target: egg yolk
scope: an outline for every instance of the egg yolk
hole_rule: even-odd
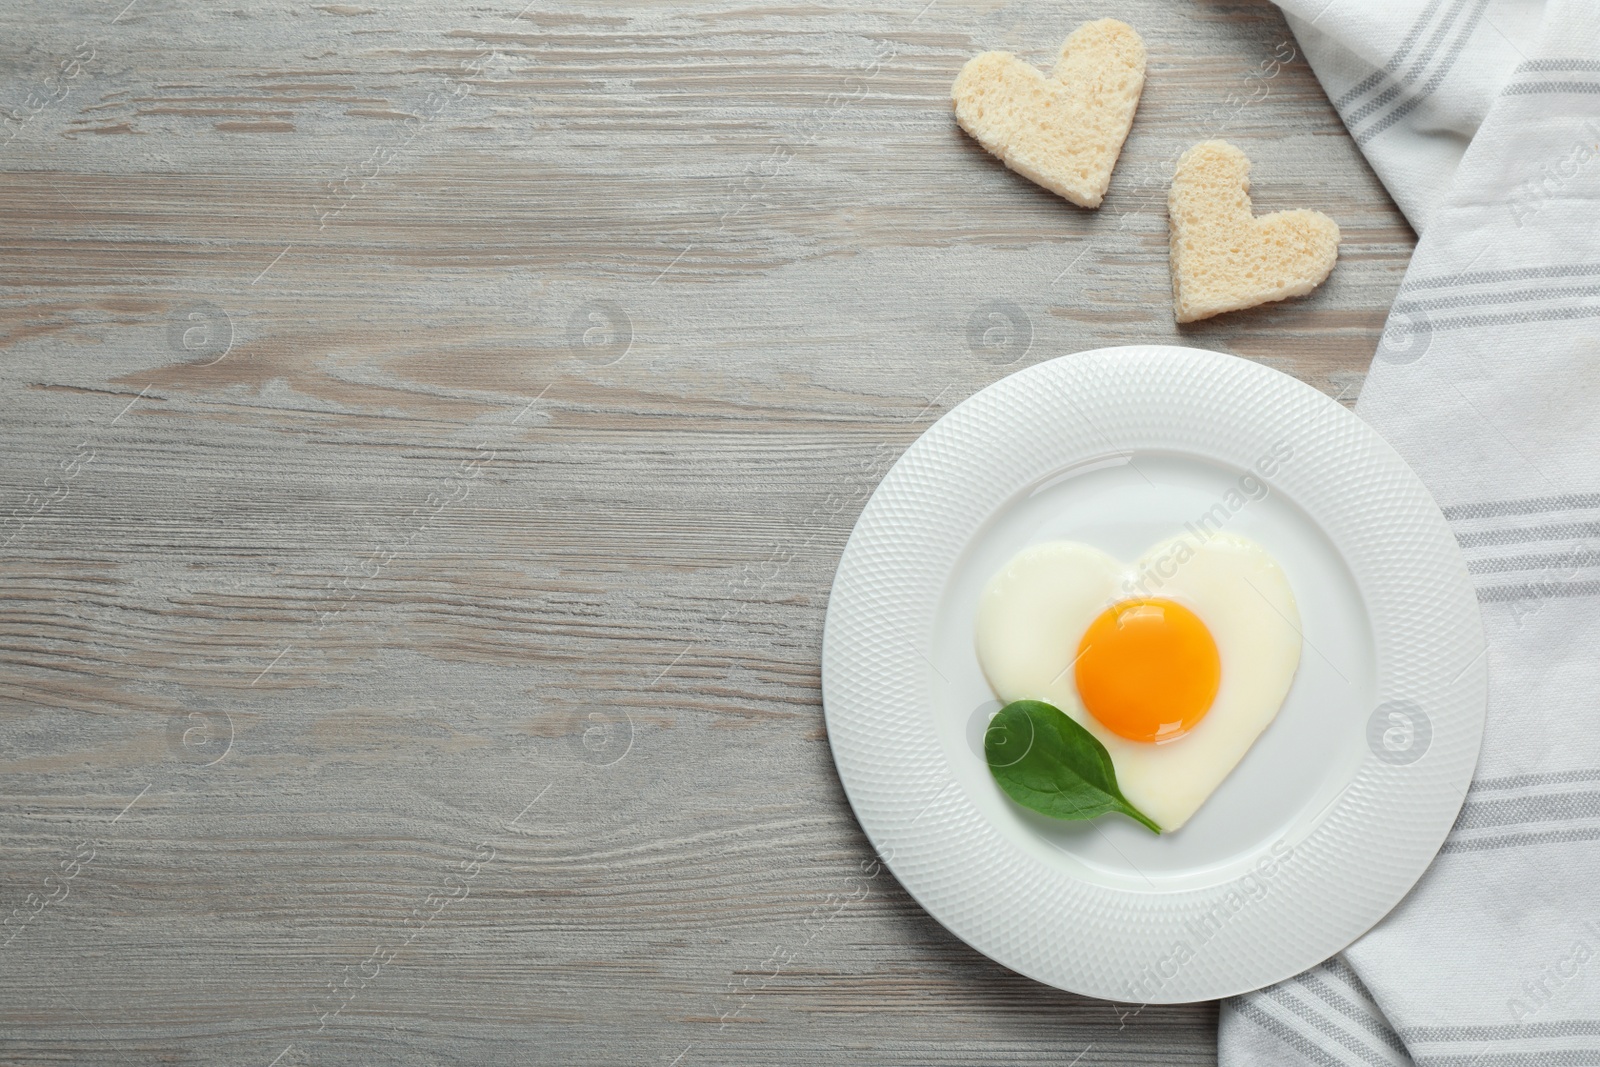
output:
[[[1110,731],[1127,739],[1144,742],[1166,741],[1182,735],[1199,722],[1210,708],[1220,685],[1220,659],[1215,641],[1203,623],[1190,609],[1170,600],[1153,598],[1122,601],[1105,610],[1091,623],[1079,645],[1075,668],[1076,687],[1086,709]]]

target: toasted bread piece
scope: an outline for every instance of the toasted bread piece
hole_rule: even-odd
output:
[[[1301,209],[1254,216],[1249,191],[1249,161],[1242,151],[1223,140],[1212,140],[1195,145],[1179,158],[1169,195],[1170,259],[1177,322],[1184,323],[1309,293],[1327,278],[1336,261],[1340,232],[1336,222],[1319,212]]]
[[[1009,52],[984,52],[965,63],[952,90],[957,121],[964,130],[1011,169],[1079,206],[1096,209],[1102,202],[1141,95],[1145,77],[1146,52],[1142,39],[1129,25],[1113,19],[1099,19],[1080,26],[1065,40],[1052,75],[1047,77]]]

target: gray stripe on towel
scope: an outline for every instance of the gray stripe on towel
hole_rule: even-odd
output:
[[[1489,800],[1469,798],[1461,811],[1451,832],[1457,831],[1525,824],[1563,822],[1600,818],[1600,793],[1563,793]]]
[[[1565,265],[1519,268],[1506,270],[1469,273],[1456,273],[1406,281],[1401,288],[1402,293],[1431,289],[1443,289],[1542,278],[1584,277],[1600,275],[1600,265],[1590,264],[1567,264]]]
[[[1359,1057],[1373,1067],[1393,1067],[1393,1059],[1370,1047],[1366,1041],[1323,1013],[1316,1010],[1314,1006],[1305,1003],[1280,986],[1275,986],[1260,991],[1309,1024],[1323,1035]]]
[[[1448,1056],[1429,1056],[1418,1059],[1419,1067],[1594,1067],[1600,1063],[1600,1051],[1576,1050],[1560,1050],[1547,1052],[1487,1054],[1482,1052]]]
[[[1559,82],[1536,82],[1516,83],[1506,86],[1500,95],[1505,96],[1518,96],[1569,93],[1586,94],[1600,94],[1600,83],[1561,81]]]
[[[1531,60],[1522,63],[1514,70],[1513,74],[1561,72],[1600,71],[1600,61],[1579,59],[1565,59],[1552,58],[1548,59]]]
[[[1453,308],[1498,305],[1513,303],[1570,298],[1589,298],[1600,297],[1600,286],[1568,287],[1522,289],[1490,294],[1465,294],[1456,296],[1397,301],[1390,314],[1404,315],[1422,311],[1444,310]]]
[[[1600,507],[1600,493],[1583,493],[1494,501],[1482,501],[1444,506],[1441,510],[1445,518],[1451,521],[1580,509]]]
[[[1426,69],[1464,8],[1463,0],[1456,0],[1433,32],[1424,48],[1408,66],[1405,74],[1398,82],[1345,117],[1347,126],[1360,123],[1390,103]]]
[[[1482,1025],[1408,1027],[1402,1031],[1404,1038],[1415,1043],[1436,1042],[1500,1041],[1583,1036],[1600,1036],[1600,1021],[1588,1020],[1570,1020],[1533,1023]]]
[[[1600,828],[1580,828],[1534,832],[1525,832],[1473,838],[1448,839],[1440,850],[1441,854],[1490,851],[1508,848],[1533,847],[1551,844],[1562,844],[1600,840]]]
[[[1403,39],[1382,70],[1376,70],[1364,80],[1341,96],[1334,106],[1342,114],[1347,106],[1373,88],[1400,67],[1413,48],[1443,0],[1431,0],[1412,25]]]
[[[1272,1017],[1244,998],[1236,998],[1225,1003],[1224,1010],[1231,1010],[1254,1024],[1312,1062],[1327,1067],[1360,1067],[1355,1061],[1336,1057],[1286,1024]]]
[[[1529,555],[1509,557],[1495,557],[1470,561],[1468,567],[1469,574],[1491,574],[1551,569],[1558,568],[1575,571],[1585,566],[1600,564],[1600,552],[1586,546],[1582,549],[1554,555]]]
[[[1448,330],[1521,324],[1531,322],[1566,321],[1600,316],[1600,306],[1580,306],[1568,308],[1523,312],[1509,314],[1468,316],[1442,320],[1431,320],[1418,323],[1402,323],[1392,324],[1385,329],[1405,334],[1422,333],[1434,333]]]
[[[1458,543],[1463,549],[1499,545],[1532,544],[1545,541],[1586,539],[1600,535],[1600,521],[1547,524],[1529,527],[1514,527],[1491,530],[1463,532],[1456,535]]]
[[[1480,587],[1477,591],[1477,599],[1482,603],[1500,603],[1532,600],[1567,599],[1600,595],[1600,580],[1562,583],[1552,582],[1515,585]]]
[[[1382,1044],[1403,1055],[1407,1052],[1406,1047],[1393,1030],[1378,1017],[1375,1010],[1350,1000],[1319,978],[1311,970],[1297,976],[1296,981],[1305,986],[1331,1007],[1338,1011],[1353,1023],[1378,1039]]]
[[[1478,0],[1477,5],[1454,42],[1445,60],[1419,93],[1394,108],[1384,118],[1355,137],[1358,145],[1364,145],[1393,125],[1417,107],[1434,92],[1451,70],[1467,41],[1472,35],[1490,0]]]
[[[1566,771],[1518,774],[1477,780],[1470,785],[1469,796],[1476,792],[1523,788],[1533,785],[1569,784],[1579,782],[1600,781],[1600,769],[1575,769]]]

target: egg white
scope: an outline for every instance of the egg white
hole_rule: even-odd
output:
[[[1024,548],[991,579],[981,596],[976,623],[977,653],[984,674],[1002,703],[1028,698],[1049,702],[1079,722],[1107,747],[1125,797],[1168,832],[1181,828],[1224,780],[1279,711],[1294,679],[1301,653],[1301,625],[1293,594],[1282,568],[1260,545],[1234,534],[1185,534],[1154,546],[1130,567],[1090,545],[1061,540]],[[1175,600],[1196,613],[1215,640],[1221,663],[1220,689],[1209,711],[1189,732],[1162,744],[1131,741],[1109,731],[1085,709],[1077,693],[1073,665],[1083,633],[1100,613],[1117,601],[1146,596]]]

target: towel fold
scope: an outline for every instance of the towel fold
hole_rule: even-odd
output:
[[[1488,722],[1477,774],[1455,826],[1430,870],[1395,911],[1338,957],[1287,982],[1222,1004],[1219,1044],[1221,1067],[1418,1064],[1463,1067],[1600,1064],[1600,0],[1278,0],[1332,102],[1420,238],[1356,409],[1395,446],[1430,487],[1462,544],[1484,613],[1490,683]]]

